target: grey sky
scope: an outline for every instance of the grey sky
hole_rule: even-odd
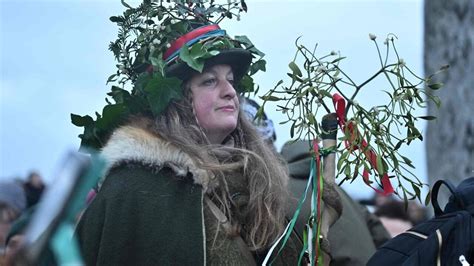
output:
[[[109,87],[105,85],[106,78],[116,70],[112,54],[108,49],[108,43],[116,38],[117,27],[107,19],[123,11],[119,1],[44,1],[0,0],[1,23],[0,28],[0,49],[1,65],[0,88],[1,107],[0,112],[0,180],[16,177],[24,178],[30,170],[38,170],[49,183],[54,179],[54,172],[62,156],[70,149],[77,149],[79,145],[78,135],[82,130],[70,124],[70,113],[92,115],[103,107]],[[243,15],[240,22],[227,22],[222,25],[230,35],[247,35],[258,48],[266,53],[267,72],[256,77],[262,92],[273,87],[278,80],[285,79],[288,64],[293,58],[295,51],[294,40],[301,35],[301,43],[311,47],[317,42],[321,56],[334,50],[347,57],[341,66],[358,82],[364,81],[378,69],[377,51],[367,35],[373,33],[383,40],[389,32],[398,35],[397,48],[404,59],[416,72],[422,74],[422,15],[422,0],[332,1],[248,1],[249,13]],[[415,173],[426,181],[424,143],[418,142],[411,145],[408,151],[417,169]],[[381,88],[376,83],[360,95],[359,103],[370,105],[378,101],[381,96],[378,92]],[[281,147],[289,137],[289,128],[282,126],[277,126],[278,135],[277,146]],[[361,197],[366,197],[372,193],[370,188],[359,185],[349,189]],[[270,108],[266,111],[276,124],[283,118]]]

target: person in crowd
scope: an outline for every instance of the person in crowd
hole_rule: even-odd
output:
[[[391,237],[394,237],[410,229],[414,225],[410,219],[409,211],[405,209],[405,204],[401,201],[394,199],[391,200],[385,201],[380,205],[376,207],[375,213],[380,219],[383,224],[390,234]]]
[[[21,254],[20,251],[24,247],[25,243],[25,233],[28,227],[32,222],[32,218],[37,207],[34,206],[25,210],[20,217],[13,222],[9,231],[6,237],[5,245],[4,264],[0,264],[6,266],[16,265],[20,265],[27,263],[21,260],[24,259],[24,254]],[[46,248],[40,253],[40,257],[38,259],[34,264],[40,266],[52,266],[57,265],[54,255],[50,248],[50,245],[46,245]],[[29,265],[32,262],[28,262]]]
[[[236,90],[240,80],[247,71],[253,56],[244,48],[221,47],[218,54],[206,59],[202,72],[191,69],[178,55],[165,67],[166,77],[177,77],[182,83],[183,98],[170,100],[166,108],[159,114],[143,113],[129,117],[126,123],[114,129],[100,153],[107,163],[105,173],[96,194],[83,214],[77,227],[77,233],[86,265],[230,265],[255,265],[261,263],[269,248],[282,233],[285,225],[285,205],[287,201],[287,169],[271,148],[266,144],[243,114],[240,95]],[[233,42],[220,28],[210,37],[209,29],[218,29],[217,25],[201,25],[197,27],[190,24],[187,28],[187,32],[171,44],[171,48],[190,36],[202,44],[212,46],[212,42]],[[297,254],[290,251],[279,258],[282,265],[296,265]]]
[[[410,201],[409,203],[408,201],[408,213],[410,222],[414,225],[424,222],[428,220],[428,213],[427,208],[418,203],[414,201]]]
[[[33,171],[28,175],[27,179],[24,183],[23,187],[25,191],[27,202],[27,206],[28,208],[33,206],[37,204],[38,203],[45,188],[45,185],[42,178],[38,173]]]
[[[26,199],[25,194],[22,187],[18,183],[14,182],[1,182],[0,185],[0,254],[4,253],[5,244],[6,238],[13,222],[19,217],[26,207]]]

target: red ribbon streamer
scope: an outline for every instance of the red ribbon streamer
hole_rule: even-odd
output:
[[[357,129],[354,123],[350,122],[346,125],[345,116],[345,101],[343,97],[336,93],[333,96],[333,103],[336,110],[336,114],[338,118],[339,125],[341,129],[344,133],[347,131],[350,135],[350,139],[345,141],[346,148],[348,148],[351,150],[362,149],[367,159],[371,165],[374,170],[378,171],[377,166],[377,156],[374,150],[370,148],[367,142],[362,138],[360,147],[350,143],[357,138],[359,134]],[[392,194],[394,190],[391,183],[387,173],[384,173],[381,179],[383,190],[378,189],[372,186],[369,181],[369,173],[368,169],[364,169],[363,174],[363,179],[366,184],[373,189],[378,193],[384,195],[384,196]]]
[[[170,48],[167,49],[163,56],[164,61],[165,60],[176,51],[180,49],[185,44],[189,41],[209,32],[212,31],[220,29],[220,27],[216,24],[210,24],[212,25],[208,25],[200,27],[185,34],[177,39],[171,44]]]

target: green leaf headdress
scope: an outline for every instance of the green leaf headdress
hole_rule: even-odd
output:
[[[240,11],[246,11],[247,7],[244,1],[228,1],[224,4],[217,4],[213,1],[178,1],[171,3],[146,0],[136,8],[122,2],[126,9],[122,16],[113,16],[109,19],[119,26],[118,39],[110,43],[109,47],[118,63],[116,73],[110,76],[107,81],[115,83],[108,94],[114,102],[106,98],[107,104],[100,113],[96,112],[96,120],[89,115],[83,116],[71,114],[72,124],[85,128],[81,136],[81,148],[96,149],[103,147],[108,137],[115,128],[124,123],[128,116],[144,114],[158,116],[166,109],[170,102],[181,99],[183,95],[182,82],[186,80],[194,73],[201,72],[206,67],[218,64],[227,64],[232,67],[237,84],[237,90],[241,92],[254,92],[254,84],[251,76],[260,70],[265,70],[264,54],[254,47],[246,36],[229,37],[217,24],[225,18],[240,18]],[[131,84],[131,90],[127,89]]]

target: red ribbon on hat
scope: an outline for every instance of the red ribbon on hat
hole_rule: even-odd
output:
[[[178,50],[185,44],[189,41],[194,39],[202,35],[215,30],[219,30],[221,28],[216,24],[211,24],[213,25],[208,25],[200,27],[185,34],[177,39],[172,43],[171,44],[170,48],[167,49],[163,56],[163,59],[167,61],[168,57]]]
[[[336,110],[336,114],[338,118],[339,126],[343,132],[349,132],[350,136],[349,140],[345,140],[345,144],[346,148],[350,148],[352,150],[356,150],[360,148],[362,150],[373,169],[377,170],[377,155],[374,150],[370,147],[367,142],[363,138],[361,141],[360,147],[351,143],[360,135],[356,126],[353,122],[346,123],[345,118],[345,101],[343,97],[336,93],[335,92],[332,99]],[[369,181],[369,173],[368,169],[364,169],[363,174],[363,179],[366,184],[373,189],[378,193],[384,195],[388,195],[393,194],[394,190],[391,183],[387,173],[384,173],[381,179],[383,190],[378,189],[372,186]]]

